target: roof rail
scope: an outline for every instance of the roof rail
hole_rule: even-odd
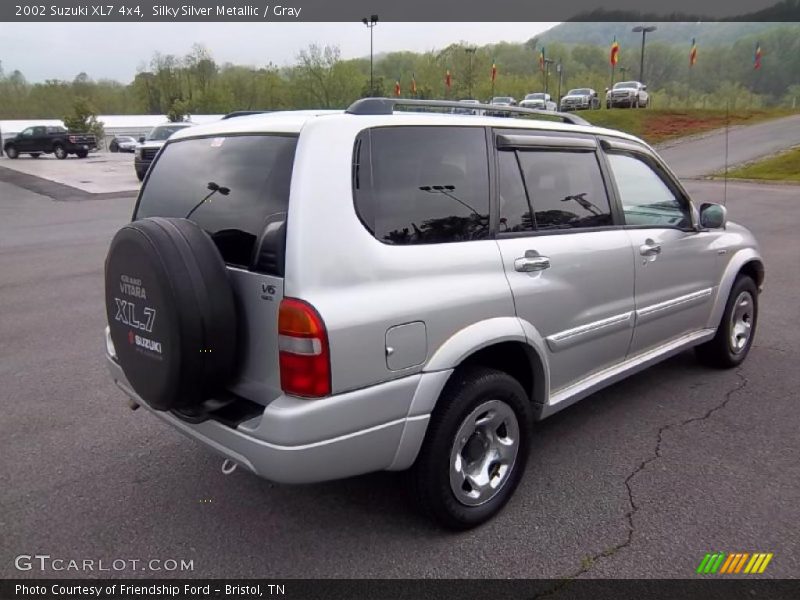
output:
[[[227,114],[222,117],[221,120],[256,114],[261,114],[266,113],[271,111],[261,110],[237,110],[239,111],[234,111]]]
[[[589,122],[579,116],[569,113],[500,105],[477,103],[466,103],[457,101],[370,97],[357,100],[348,107],[345,112],[349,114],[360,115],[392,115],[397,106],[412,106],[434,108],[458,108],[466,110],[482,110],[494,113],[508,113],[524,115],[557,117],[570,124],[588,126],[592,126]]]

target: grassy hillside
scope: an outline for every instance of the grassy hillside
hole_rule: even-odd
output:
[[[728,177],[769,181],[783,181],[800,182],[800,148],[795,148],[787,152],[729,171]]]
[[[730,45],[733,41],[745,36],[757,34],[787,24],[783,23],[757,22],[659,22],[654,24],[659,28],[647,36],[648,42],[688,45],[694,37],[704,46]],[[552,43],[601,45],[608,46],[615,35],[622,47],[638,48],[641,42],[641,34],[630,32],[634,22],[565,22],[538,36],[539,42],[546,45]]]

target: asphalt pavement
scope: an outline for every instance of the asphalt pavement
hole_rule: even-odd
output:
[[[402,474],[381,473],[337,482],[303,486],[276,485],[241,471],[227,477],[220,472],[220,459],[141,410],[133,413],[108,377],[103,361],[103,262],[110,237],[130,216],[134,198],[106,197],[62,202],[0,181],[0,457],[0,577],[85,576],[84,572],[18,571],[13,562],[18,555],[39,553],[69,560],[192,560],[193,571],[173,572],[126,569],[93,575],[136,577],[172,576],[215,577],[691,577],[706,552],[774,552],[766,577],[795,577],[800,570],[800,382],[798,338],[800,277],[797,226],[800,221],[800,186],[728,183],[727,202],[732,219],[751,227],[761,242],[768,270],[756,341],[748,360],[738,370],[718,371],[699,366],[689,351],[590,397],[536,426],[527,473],[512,501],[496,519],[473,531],[455,534],[438,529],[411,509]],[[719,182],[687,181],[687,187],[697,201],[720,201],[723,187]]]
[[[753,125],[731,127],[727,134],[727,163],[729,167],[748,162],[770,155],[800,144],[800,114],[767,121]],[[724,129],[719,130],[690,139],[669,143],[659,152],[679,178],[695,178],[724,171],[726,161],[726,134]]]

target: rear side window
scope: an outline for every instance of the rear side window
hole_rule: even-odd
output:
[[[353,183],[357,213],[365,227],[381,242],[400,245],[444,243],[484,239],[489,237],[489,190],[487,148],[484,129],[478,128],[453,127],[388,127],[364,131],[356,140],[353,163]]]
[[[210,234],[218,247],[226,263],[251,268],[256,258],[256,244],[267,223],[284,220],[288,209],[290,184],[297,138],[285,136],[247,135],[183,140],[167,144],[152,167],[141,193],[135,219],[155,216],[189,218]],[[282,248],[272,251],[284,252]]]
[[[499,167],[500,232],[520,232],[609,226],[613,224],[610,206],[597,158],[593,152],[575,152],[552,150],[501,151]]]

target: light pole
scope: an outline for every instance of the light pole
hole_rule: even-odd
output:
[[[368,18],[366,17],[362,18],[362,23],[370,30],[370,96],[374,95],[373,70],[373,28],[377,25],[378,19],[378,14],[373,14]]]
[[[623,81],[625,78],[625,73],[627,72],[628,68],[626,67],[620,67],[619,69],[621,73],[622,79]]]
[[[544,58],[545,68],[545,80],[544,93],[548,93],[548,81],[549,75],[550,65],[556,62],[554,59]]]
[[[635,26],[631,31],[636,33],[641,32],[642,34],[641,54],[640,65],[640,70],[639,81],[644,84],[643,70],[644,66],[645,46],[646,34],[654,31],[658,28],[655,26]]]
[[[470,99],[472,99],[472,83],[473,77],[472,64],[472,60],[474,55],[476,51],[476,47],[470,47],[465,49],[466,54],[467,52],[468,58],[468,94]]]
[[[556,68],[559,76],[558,86],[557,103],[557,108],[560,109],[561,97],[561,93],[563,78],[563,70],[562,63],[559,61]]]

